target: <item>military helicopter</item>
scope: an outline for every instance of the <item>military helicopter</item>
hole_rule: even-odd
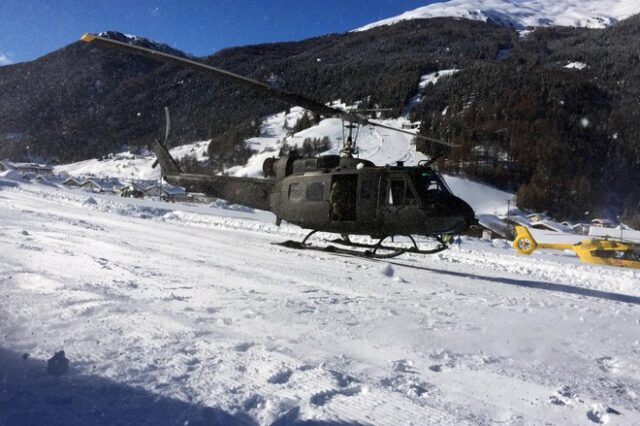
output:
[[[263,165],[264,179],[195,174],[183,172],[164,144],[157,140],[154,147],[163,178],[169,183],[185,187],[188,191],[199,192],[235,203],[272,212],[276,215],[276,224],[280,226],[281,220],[312,230],[301,242],[287,241],[279,244],[292,248],[320,250],[379,258],[395,257],[406,252],[428,254],[446,250],[445,236],[460,234],[476,223],[474,211],[466,202],[454,196],[442,176],[430,166],[438,157],[409,168],[400,162],[392,166],[377,166],[370,161],[353,157],[356,149],[352,132],[353,126],[370,125],[408,134],[449,147],[455,145],[375,122],[358,113],[331,107],[311,99],[276,88],[265,83],[190,59],[97,35],[85,34],[80,40],[186,66],[216,78],[228,80],[259,90],[268,96],[299,106],[326,117],[337,117],[350,124],[349,135],[339,155],[331,155],[303,158],[294,150],[281,154],[279,158],[268,158]],[[331,245],[325,247],[307,244],[309,237],[318,231],[338,234],[342,237],[329,241],[342,247]],[[412,247],[383,245],[383,240],[395,236],[406,236],[412,241]],[[413,235],[432,237],[439,243],[434,249],[420,249]],[[350,235],[367,235],[378,242],[371,244],[351,241]]]

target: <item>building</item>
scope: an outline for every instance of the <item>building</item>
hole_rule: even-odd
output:
[[[85,189],[100,193],[105,192],[114,192],[120,189],[123,185],[118,181],[114,179],[105,179],[91,178],[84,181],[80,186]]]
[[[610,228],[614,228],[616,225],[612,220],[606,219],[596,218],[591,221],[591,226],[596,227]]]
[[[549,218],[544,214],[538,213],[530,213],[532,214],[528,214],[526,217],[532,224],[534,223],[541,222]]]
[[[159,197],[164,200],[171,201],[186,201],[188,198],[186,190],[184,188],[176,186],[166,184],[162,185],[155,184],[144,191],[145,196]]]
[[[52,166],[34,163],[19,163],[11,162],[7,160],[2,160],[4,161],[0,161],[0,172],[10,170],[14,170],[23,174],[24,175],[49,175],[53,174],[53,168]]]
[[[79,179],[74,177],[70,177],[66,179],[61,183],[61,184],[67,187],[79,187],[82,185],[82,181]]]

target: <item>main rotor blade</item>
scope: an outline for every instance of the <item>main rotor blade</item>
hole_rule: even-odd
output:
[[[86,33],[80,39],[85,42],[91,42],[103,46],[119,49],[129,53],[141,55],[152,59],[161,60],[181,65],[209,75],[256,89],[270,97],[278,99],[287,103],[299,106],[326,117],[336,117],[350,122],[364,125],[368,124],[411,135],[415,137],[448,146],[455,147],[460,145],[453,144],[413,133],[405,130],[380,124],[369,120],[356,114],[352,114],[343,110],[331,107],[314,100],[270,86],[264,82],[237,74],[226,70],[211,66],[191,59],[144,47],[130,44],[102,36]]]
[[[317,101],[270,86],[264,82],[247,77],[222,69],[205,64],[191,59],[144,47],[130,44],[102,36],[85,33],[81,38],[82,41],[94,43],[103,46],[111,47],[157,60],[163,60],[181,65],[209,75],[256,89],[272,97],[294,105],[297,105],[327,117],[341,117],[350,121],[360,121],[358,117],[335,108],[329,107]]]
[[[394,127],[386,125],[369,120],[367,120],[366,124],[379,127],[398,132],[414,136],[414,137],[443,145],[451,147],[458,147],[462,145],[443,141],[433,138],[418,134],[407,130]]]

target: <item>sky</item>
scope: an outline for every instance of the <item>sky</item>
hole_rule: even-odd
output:
[[[84,32],[98,32],[112,30],[138,35],[162,42],[189,53],[199,56],[208,55],[226,47],[281,41],[299,40],[324,34],[348,31],[357,27],[441,0],[188,0],[0,0],[0,65],[28,61],[77,41]]]

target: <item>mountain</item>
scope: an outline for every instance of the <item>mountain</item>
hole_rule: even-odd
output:
[[[553,26],[566,26],[596,28],[603,28],[640,12],[640,1],[633,0],[481,0],[452,0],[432,4],[409,11],[397,16],[385,19],[360,27],[355,31],[364,31],[375,27],[394,24],[405,20],[424,19],[438,17],[450,17],[493,22],[521,30],[530,27]]]
[[[598,215],[640,222],[640,112],[636,107],[640,93],[640,16],[634,16],[602,29],[545,26],[523,36],[513,28],[491,22],[446,18],[416,19],[345,34],[333,34],[296,42],[267,44],[227,49],[198,60],[268,82],[326,103],[339,99],[347,105],[360,100],[363,106],[392,107],[391,118],[406,112],[409,119],[422,122],[422,133],[461,144],[438,166],[448,173],[466,175],[518,193],[518,206],[539,211],[546,210],[558,219],[582,220]],[[146,146],[163,132],[163,106],[170,106],[172,119],[171,145],[210,139],[207,167],[217,170],[246,163],[253,148],[243,142],[256,134],[264,117],[291,107],[229,84],[216,81],[179,67],[82,43],[75,43],[32,62],[0,67],[0,158],[76,161],[121,151],[122,146]],[[433,147],[417,144],[421,151],[434,155]],[[434,78],[448,70],[458,70],[445,78]],[[131,42],[150,42],[116,34]]]
[[[161,134],[164,123],[163,106],[170,106],[172,119],[172,143],[177,144],[219,137],[218,152],[232,160],[239,158],[243,138],[258,130],[250,124],[259,122],[260,117],[288,107],[230,83],[218,81],[176,66],[81,42],[77,42],[31,62],[0,67],[0,154],[0,158],[56,160],[62,162],[76,161],[119,151],[123,145],[146,145]],[[336,34],[290,43],[276,43],[227,49],[200,60],[228,70],[260,79],[270,79],[290,91],[304,94],[324,102],[340,99],[350,102],[363,99],[399,110],[413,93],[421,74],[425,71],[468,66],[474,61],[491,59],[502,49],[510,45],[517,36],[507,29],[470,21],[462,25],[448,20],[439,20],[428,24],[424,22],[381,28],[369,32]],[[119,39],[140,43],[152,43],[146,40],[118,35]]]

